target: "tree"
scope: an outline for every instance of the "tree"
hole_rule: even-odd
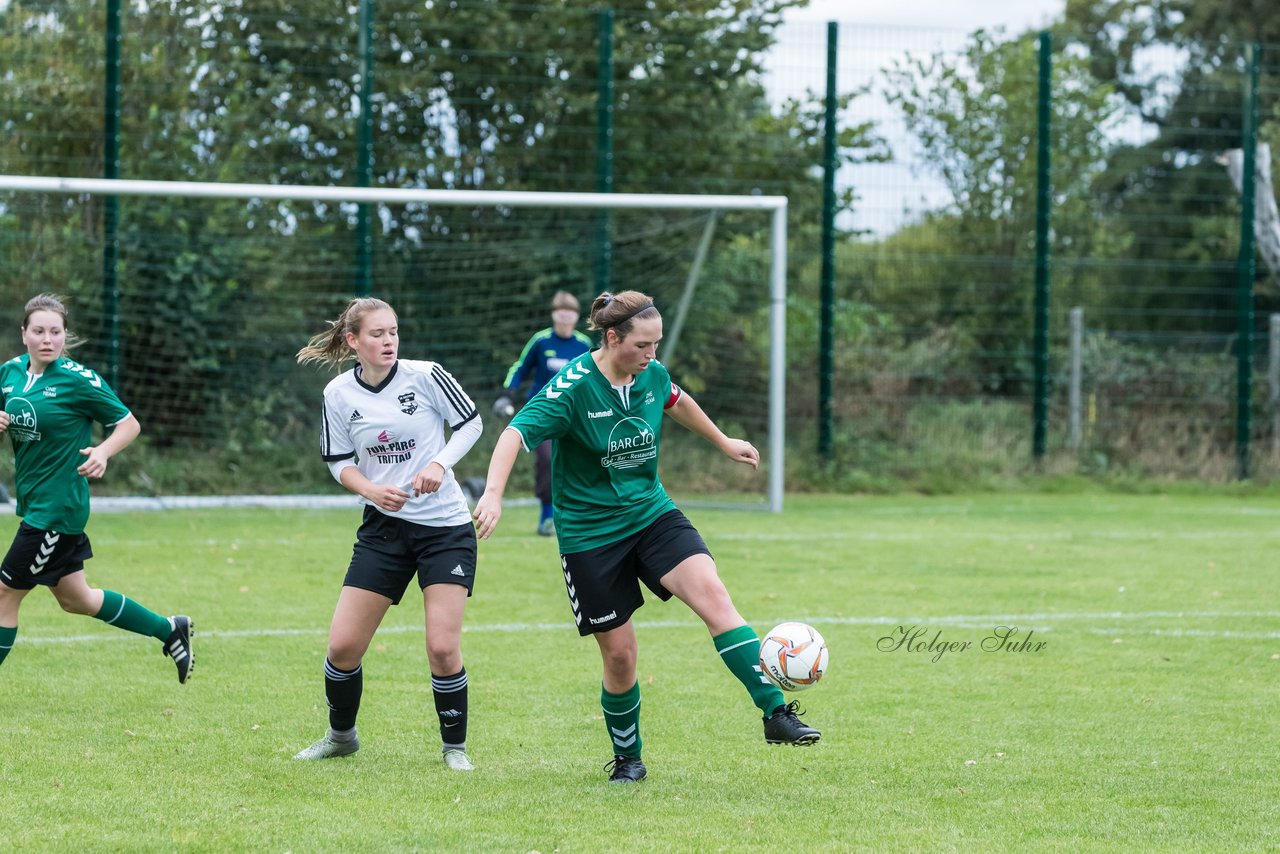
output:
[[[916,265],[908,278],[893,289],[906,329],[960,326],[976,341],[980,385],[1012,391],[1026,377],[1026,366],[1013,363],[1025,354],[1030,331],[1037,178],[1038,51],[1033,38],[979,30],[972,34],[958,56],[937,52],[925,57],[910,57],[887,70],[890,102],[900,108],[908,129],[922,145],[925,168],[935,173],[950,193],[951,202],[885,242],[884,252],[914,257]],[[1057,53],[1052,71],[1052,215],[1054,252],[1058,258],[1096,258],[1114,255],[1119,247],[1101,223],[1091,193],[1092,180],[1105,160],[1108,133],[1117,118],[1119,105],[1110,86],[1095,79],[1081,59]],[[1078,299],[1098,287],[1091,273],[1061,265],[1056,267],[1055,287]]]

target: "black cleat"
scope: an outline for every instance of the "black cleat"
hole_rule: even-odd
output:
[[[173,628],[168,638],[164,643],[164,653],[173,659],[177,668],[178,680],[184,684],[190,677],[194,668],[194,659],[192,646],[193,624],[188,616],[178,615],[170,618]]]
[[[609,783],[637,783],[645,778],[647,772],[644,763],[637,757],[630,757],[622,755],[615,755],[614,759],[603,768],[610,773]]]
[[[766,742],[770,744],[789,744],[799,746],[806,746],[816,743],[821,737],[820,731],[803,723],[799,718],[798,701],[794,700],[775,709],[770,716],[764,719],[764,730]]]

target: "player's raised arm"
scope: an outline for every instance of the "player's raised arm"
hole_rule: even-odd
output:
[[[697,403],[687,391],[682,391],[675,404],[667,409],[666,413],[678,423],[709,441],[731,459],[757,468],[760,461],[759,452],[753,445],[745,440],[727,437]]]

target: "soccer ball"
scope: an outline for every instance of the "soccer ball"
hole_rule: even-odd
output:
[[[800,622],[784,622],[771,630],[761,641],[760,662],[763,673],[782,690],[794,692],[804,690],[816,684],[825,673],[828,663],[828,651],[824,640],[820,633],[811,626]]]

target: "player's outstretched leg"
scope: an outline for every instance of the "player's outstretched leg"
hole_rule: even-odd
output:
[[[168,618],[172,628],[167,638],[164,642],[164,653],[174,661],[177,669],[178,682],[183,685],[191,676],[194,669],[194,659],[192,641],[194,633],[194,626],[190,618],[184,615],[176,615]]]
[[[798,707],[798,701],[794,700],[775,708],[772,713],[764,718],[764,731],[767,744],[790,744],[796,746],[806,746],[816,743],[821,737],[821,731],[802,722],[798,716],[801,712]]]

